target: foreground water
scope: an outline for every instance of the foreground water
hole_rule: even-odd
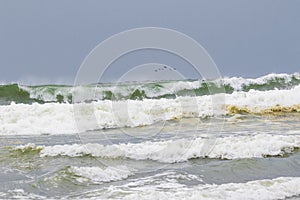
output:
[[[90,111],[84,106],[92,104],[97,127],[86,126],[79,133],[76,127],[79,123],[74,118],[74,105],[69,103],[45,102],[47,92],[40,96],[44,102],[21,100],[22,103],[11,103],[11,99],[2,99],[0,122],[0,199],[167,199],[300,199],[300,193],[300,87],[296,80],[296,75],[270,75],[264,78],[250,80],[233,78],[226,80],[236,87],[231,91],[225,91],[225,100],[216,113],[211,98],[220,94],[211,94],[179,95],[172,98],[161,97],[136,99],[128,98],[116,100],[104,100],[78,103],[82,110],[80,117],[89,121]],[[175,83],[180,86],[182,91],[191,85],[186,83]],[[246,86],[254,83],[256,88],[245,91]],[[39,99],[31,95],[30,100]],[[148,97],[150,91],[145,91]],[[169,86],[162,84],[164,88]]]

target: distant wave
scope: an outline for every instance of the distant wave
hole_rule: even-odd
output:
[[[103,84],[75,87],[67,85],[47,85],[27,86],[16,84],[0,85],[0,104],[5,105],[9,104],[12,102],[30,104],[35,102],[40,103],[58,102],[59,103],[72,103],[72,95],[74,91],[78,89],[95,94],[93,100],[125,100],[129,99],[133,100],[152,99],[159,99],[163,98],[172,99],[183,96],[198,96],[209,95],[222,92],[230,94],[236,91],[242,91],[247,92],[251,90],[261,91],[265,91],[277,89],[289,89],[300,84],[300,73],[295,73],[293,74],[270,74],[256,79],[242,78],[234,77],[211,81],[200,81],[194,80],[176,81],[154,82],[138,83],[134,82],[128,83],[121,83],[116,86],[112,84]]]

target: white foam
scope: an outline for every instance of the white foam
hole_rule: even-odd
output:
[[[293,76],[294,77],[300,80],[300,73],[288,74],[284,74],[286,73],[278,74],[273,73],[257,78],[250,78],[236,77],[224,78],[215,82],[220,83],[218,84],[222,83],[226,85],[229,85],[234,88],[235,91],[239,91],[242,90],[242,87],[245,86],[252,84],[261,84],[259,85],[265,84],[269,81],[273,80],[277,78],[284,79],[284,82],[287,83],[291,81]]]
[[[91,155],[97,157],[114,159],[121,158],[128,158],[136,160],[152,160],[166,163],[183,162],[193,158],[200,158],[205,157],[227,159],[250,158],[261,158],[267,156],[282,156],[288,153],[292,153],[294,149],[300,147],[300,135],[282,135],[256,134],[258,135],[236,136],[231,136],[213,139],[197,138],[193,140],[184,139],[170,140],[158,142],[152,142],[148,141],[135,144],[132,143],[107,145],[95,144],[90,143],[85,145],[81,144],[46,146],[36,146],[35,148],[41,149],[40,154],[41,157],[50,156],[64,156],[77,157],[87,155]],[[27,145],[16,147],[18,149],[23,148],[27,148]]]
[[[187,173],[188,172],[183,172],[167,170],[163,172],[148,176],[136,178],[137,179],[131,179],[129,183],[128,183],[122,186],[127,187],[137,187],[149,185],[153,186],[154,185],[158,184],[160,188],[166,188],[164,189],[170,188],[174,188],[185,187],[180,182],[184,181],[188,181],[199,182],[203,183],[203,179],[200,177],[196,175]]]
[[[281,90],[259,91],[251,90],[248,92],[235,92],[232,94],[226,94],[225,98],[226,100],[226,104],[233,105],[242,106],[246,106],[250,108],[261,108],[261,109],[275,106],[278,104],[282,106],[290,106],[300,104],[300,86],[297,86],[290,90]]]
[[[105,169],[103,169],[99,167],[79,167],[73,166],[69,168],[68,167],[68,171],[75,174],[75,175],[80,177],[75,178],[77,181],[82,182],[90,181],[94,183],[101,183],[106,182],[117,181],[125,179],[134,174],[133,172],[129,170],[126,166],[108,167]]]
[[[22,189],[15,189],[13,190],[9,190],[6,192],[0,192],[0,198],[3,199],[19,199],[23,200],[30,199],[53,199],[48,197],[35,194],[27,192],[26,192]]]
[[[283,199],[295,196],[300,194],[300,177],[278,177],[280,178],[261,180],[257,180],[244,183],[231,183],[219,185],[212,185],[208,184],[189,187],[184,187],[181,185],[172,184],[173,187],[168,187],[168,189],[163,190],[165,183],[157,185],[144,186],[131,188],[113,186],[106,189],[105,194],[95,192],[93,199],[103,198],[110,199],[122,193],[122,199],[192,199],[202,199],[213,200],[217,199],[236,200],[244,199],[245,200],[258,200],[256,199],[264,200]]]
[[[40,134],[49,133],[53,134],[62,133],[76,133],[76,129],[75,122],[73,118],[73,110],[71,104],[61,104],[55,103],[43,104],[39,104],[35,103],[31,105],[25,104],[12,104],[8,106],[0,106],[0,111],[1,115],[0,120],[0,133],[4,135],[26,134],[30,135],[35,134]]]
[[[177,119],[184,117],[203,117],[215,115],[223,115],[225,112],[225,105],[245,106],[251,109],[257,110],[275,106],[278,104],[282,106],[290,106],[300,104],[300,86],[297,86],[290,90],[252,91],[246,92],[235,92],[232,94],[218,94],[210,96],[190,97],[181,97],[174,99],[146,99],[142,101],[129,100],[113,102],[108,100],[91,103],[85,103],[75,104],[76,112],[76,116],[74,113],[74,104],[63,104],[55,103],[39,104],[35,103],[31,105],[23,104],[13,104],[6,106],[0,106],[0,135],[10,135],[55,134],[70,134],[84,131],[104,128],[133,127],[152,124],[158,121]],[[81,126],[76,126],[80,123],[74,119],[74,115],[78,118],[82,119]],[[96,123],[93,123],[92,116],[96,116]],[[225,102],[222,101],[222,97],[225,97]]]

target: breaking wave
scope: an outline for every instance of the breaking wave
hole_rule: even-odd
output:
[[[103,145],[95,143],[83,144],[58,145],[52,146],[39,146],[32,144],[17,146],[14,150],[26,152],[31,151],[39,152],[40,157],[52,157],[61,156],[76,157],[89,156],[110,159],[122,159],[145,160],[151,160],[166,163],[184,162],[190,159],[201,158],[235,159],[246,158],[260,158],[274,156],[285,156],[292,153],[300,147],[300,135],[282,135],[256,134],[258,135],[236,136],[231,136],[212,139],[198,138],[192,140],[186,139],[169,140],[157,142],[152,142],[150,141],[138,143],[128,143],[108,145]],[[212,144],[207,146],[210,142]]]
[[[95,94],[93,100],[125,100],[129,99],[133,100],[152,99],[159,99],[163,98],[172,99],[183,96],[200,96],[213,94],[223,92],[230,94],[236,91],[242,91],[247,92],[251,90],[264,91],[278,89],[289,89],[300,84],[300,73],[295,73],[293,74],[270,74],[259,78],[253,79],[237,77],[227,78],[211,81],[199,81],[195,80],[175,81],[154,82],[136,83],[137,82],[114,84],[98,84],[76,87],[68,85],[47,85],[27,86],[16,84],[0,85],[0,104],[5,105],[9,104],[12,102],[30,104],[35,102],[40,103],[58,102],[59,103],[72,103],[72,96],[75,90],[82,90]]]
[[[241,114],[270,115],[300,113],[300,86],[293,87],[295,88],[282,90],[257,91],[253,90],[246,92],[241,91],[230,94],[225,94],[225,102],[215,105],[212,101],[212,97],[217,99],[219,94],[194,97],[178,97],[174,99],[145,99],[141,101],[133,100],[115,101],[107,100],[88,103],[83,103],[75,104],[80,118],[84,120],[84,126],[81,131],[95,130],[111,128],[134,127],[150,125],[160,121],[173,120],[179,120],[183,118],[202,118],[218,116]],[[45,134],[71,134],[78,133],[77,126],[74,116],[74,104],[49,103],[45,104],[34,103],[30,105],[28,104],[17,104],[13,103],[5,106],[0,106],[0,113],[3,113],[0,118],[0,135],[22,135]],[[95,117],[96,124],[90,123],[93,122],[92,117]]]

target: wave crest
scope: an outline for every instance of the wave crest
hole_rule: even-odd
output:
[[[121,83],[117,85],[111,84],[98,84],[76,87],[65,85],[49,85],[27,86],[16,84],[0,85],[0,104],[5,105],[12,103],[10,102],[23,103],[34,103],[32,102],[43,103],[55,102],[62,103],[72,103],[72,94],[77,90],[88,92],[94,94],[94,98],[89,100],[125,100],[160,99],[164,98],[171,99],[182,96],[196,96],[211,95],[217,93],[225,93],[230,94],[236,91],[242,91],[247,92],[251,90],[264,91],[278,89],[282,90],[291,88],[300,84],[300,73],[295,73],[293,74],[270,74],[259,78],[253,79],[237,77],[227,78],[212,81],[194,80],[173,81],[155,82],[135,83],[137,82],[125,83]]]

